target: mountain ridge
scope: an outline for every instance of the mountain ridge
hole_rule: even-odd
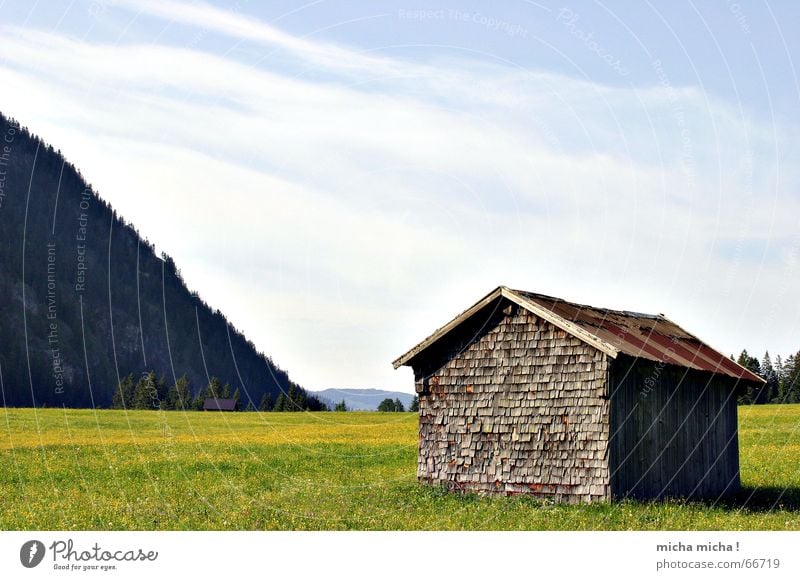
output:
[[[326,402],[331,408],[341,401],[344,401],[348,410],[377,410],[378,406],[385,398],[395,399],[399,399],[407,410],[410,406],[414,396],[415,395],[403,392],[371,388],[362,389],[350,388],[339,389],[337,388],[329,388],[312,392]]]

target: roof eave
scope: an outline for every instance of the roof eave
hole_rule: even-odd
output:
[[[757,383],[766,384],[767,381],[740,364],[735,360],[731,358],[730,360],[740,369],[740,377],[731,377],[738,380],[748,381]],[[682,327],[661,313],[660,317],[669,322],[694,339],[702,344],[704,344],[710,349],[719,353],[723,356],[722,351],[715,348]],[[717,374],[724,374],[731,376],[731,375],[718,369]]]
[[[522,296],[505,286],[499,286],[472,306],[443,326],[403,355],[397,358],[392,364],[395,369],[408,364],[411,360],[494,300],[502,296],[568,333],[615,359],[619,352],[614,346],[602,340],[569,321],[538,305]]]
[[[491,302],[501,296],[504,286],[499,286],[481,299],[472,306],[438,329],[433,333],[404,354],[394,360],[392,364],[395,370],[405,365],[412,359],[430,346]]]

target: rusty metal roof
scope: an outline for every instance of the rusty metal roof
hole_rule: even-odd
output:
[[[613,357],[621,353],[630,356],[720,374],[747,381],[764,382],[761,378],[714,349],[661,314],[656,315],[614,310],[569,302],[562,299],[526,291],[514,290],[501,286],[492,292],[402,356],[393,362],[396,368],[408,363],[425,349],[498,298],[503,297],[517,304]]]

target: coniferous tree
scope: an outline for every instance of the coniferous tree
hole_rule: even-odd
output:
[[[167,391],[166,399],[162,401],[161,408],[164,410],[174,410],[179,408],[178,403],[178,398],[177,394],[176,385],[171,385]]]
[[[778,378],[778,391],[774,402],[781,403],[790,403],[791,401],[790,377],[792,369],[794,366],[794,357],[791,355],[784,360],[780,360],[777,368]]]
[[[163,375],[155,382],[156,390],[154,398],[158,399],[162,406],[167,399],[168,393],[169,388],[168,388],[166,379]],[[155,378],[155,373],[153,373],[153,374]]]
[[[418,395],[414,395],[412,402],[410,406],[409,411],[414,412],[419,412],[419,399]]]
[[[746,368],[755,374],[760,375],[760,364],[757,358],[750,356],[746,349],[743,349],[736,362],[740,365]],[[748,383],[745,393],[739,396],[738,400],[739,404],[754,404],[757,394],[760,389],[760,385],[756,386]]]
[[[394,411],[397,412],[405,412],[405,410],[404,406],[398,397],[394,401]]]
[[[221,398],[222,390],[222,386],[219,380],[216,376],[212,376],[206,388],[206,392],[205,394],[206,398]]]
[[[266,412],[273,410],[272,399],[271,394],[267,393],[263,395],[258,408],[259,411]]]
[[[120,380],[118,387],[113,396],[112,403],[112,408],[118,409],[129,408],[132,404],[134,388],[134,377],[132,373]]]
[[[776,378],[776,391],[771,402],[776,403],[783,403],[785,379],[784,370],[784,363],[781,356],[777,355],[775,359],[774,369]]]
[[[768,351],[766,351],[760,366],[761,376],[766,382],[761,388],[756,396],[756,403],[761,404],[767,403],[771,401],[776,397],[778,389],[778,378],[777,373],[773,365]]]
[[[205,399],[207,398],[207,388],[205,389],[201,387],[198,392],[194,400],[194,406],[193,404],[195,410],[202,411],[204,408]]]
[[[291,383],[283,405],[283,411],[297,411],[296,404],[296,396],[297,392],[295,384]]]
[[[287,411],[286,407],[287,403],[286,402],[287,398],[282,391],[277,398],[274,406],[273,411],[280,412]]]
[[[296,388],[294,396],[294,406],[296,411],[303,411],[308,410],[308,404],[306,394],[304,390],[300,388]]]
[[[232,398],[231,389],[230,383],[226,383],[222,389],[221,394],[219,398],[228,399]]]
[[[158,398],[158,382],[154,373],[150,372],[141,376],[135,387],[132,400],[132,408],[146,410],[158,409],[160,406],[160,401]]]
[[[785,403],[796,403],[800,402],[800,350],[798,353],[788,356],[784,364],[784,374],[785,376],[784,383]]]
[[[192,404],[191,395],[191,389],[188,377],[184,374],[183,376],[179,377],[175,385],[172,386],[170,390],[171,395],[167,401],[169,408],[177,410],[190,409]]]
[[[343,400],[338,403],[335,406],[334,410],[337,412],[344,412],[348,411],[346,404],[344,400]]]
[[[231,398],[236,402],[237,405],[237,407],[240,401],[240,392],[238,388],[236,388]]]

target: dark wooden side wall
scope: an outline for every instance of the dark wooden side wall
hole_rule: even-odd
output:
[[[739,488],[738,434],[735,384],[731,380],[711,374],[624,356],[611,362],[610,384],[611,394],[611,432],[610,457],[612,498],[634,497],[639,498],[679,497],[716,498]]]
[[[609,473],[607,452],[609,403],[606,398],[607,372],[606,355],[523,309],[509,303],[492,306],[492,314],[478,317],[480,323],[466,326],[467,332],[449,340],[449,350],[439,345],[437,358],[414,363],[420,402],[418,478],[425,482],[443,484],[453,490],[508,494],[525,493],[573,503],[610,499]]]

